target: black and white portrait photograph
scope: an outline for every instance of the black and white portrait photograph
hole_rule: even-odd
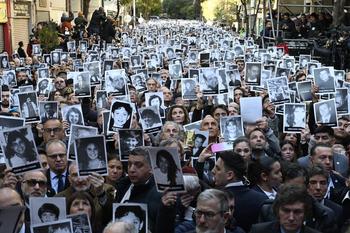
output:
[[[226,142],[232,142],[237,138],[244,135],[243,130],[243,124],[241,116],[229,116],[227,117],[221,117],[220,120],[220,126],[221,134],[225,139]]]
[[[200,85],[200,90],[203,91],[204,95],[215,95],[219,94],[219,78],[217,74],[217,68],[202,68],[201,71],[200,78],[199,82],[200,80],[199,87]]]
[[[208,144],[209,138],[209,131],[201,131],[198,129],[191,129],[194,130],[193,145],[193,147],[191,153],[189,153],[191,156],[198,157]]]
[[[76,47],[74,39],[73,41],[71,41],[67,42],[67,49],[69,53],[74,52],[76,51]]]
[[[183,175],[182,172],[178,150],[176,147],[149,147],[148,149],[150,156],[153,172],[154,177],[157,189],[158,192],[162,192],[169,187],[169,191],[180,193],[182,192],[186,192],[184,185]]]
[[[228,84],[226,74],[226,70],[223,68],[219,69],[217,71],[218,77],[217,75],[218,79],[219,93],[221,94],[223,93],[227,93],[228,91]]]
[[[67,215],[67,219],[71,219],[72,221],[72,225],[73,229],[72,233],[79,233],[77,232],[86,233],[93,233],[91,229],[91,225],[89,217],[88,212],[81,212],[79,213]]]
[[[157,70],[157,65],[156,60],[147,60],[146,62],[146,66],[148,70],[148,72],[156,72]]]
[[[226,79],[230,87],[231,86],[242,86],[241,79],[241,77],[238,69],[233,69],[235,70],[230,70],[226,71]]]
[[[182,77],[182,75],[181,64],[170,64],[169,66],[169,70],[171,77],[171,79],[175,80],[183,78]]]
[[[306,81],[302,82],[296,82],[297,91],[298,91],[300,98],[300,102],[311,102],[313,97],[312,96],[311,91],[312,85],[312,81]]]
[[[289,90],[288,86],[287,77],[280,77],[278,78],[272,78],[267,80],[268,94],[269,92],[270,99],[274,104],[278,104],[289,103],[290,101]]]
[[[283,59],[283,67],[286,68],[290,69],[293,73],[294,71],[295,64],[295,60],[292,56],[291,58],[287,58]]]
[[[3,71],[3,80],[6,82],[2,83],[2,85],[6,84],[12,87],[16,87],[17,86],[17,82],[16,75],[14,70],[9,70],[7,71]]]
[[[294,95],[294,100],[295,102],[293,103],[298,103],[302,102],[300,100],[300,96],[298,91],[296,82],[289,82],[288,85],[290,92],[294,91],[295,92]]]
[[[19,86],[18,88],[20,93],[25,93],[34,91],[33,90],[33,85],[26,85],[22,86]]]
[[[9,94],[10,104],[11,108],[15,107],[19,107],[19,98],[18,100],[19,89],[15,88],[11,88],[13,89],[10,89],[10,96]]]
[[[33,54],[36,56],[40,56],[41,54],[41,45],[39,44],[33,44],[32,47]]]
[[[104,176],[108,175],[108,170],[107,166],[108,166],[107,158],[106,145],[105,140],[103,135],[95,135],[97,136],[87,137],[75,138],[75,150],[76,160],[78,172],[78,177],[86,177],[93,172],[97,173]]]
[[[303,69],[307,68],[307,64],[311,61],[311,55],[300,54],[299,59],[299,65],[301,69]]]
[[[108,109],[108,95],[107,91],[103,91],[99,90],[97,91],[96,92],[96,106],[98,111],[103,108]]]
[[[187,124],[183,126],[184,130],[184,131],[193,130],[200,130],[201,126],[201,124],[202,120],[194,122],[193,123]]]
[[[134,149],[139,146],[143,146],[144,144],[143,135],[143,131],[140,129],[119,129],[118,132],[119,153],[121,162],[122,161],[128,161],[130,152]]]
[[[216,67],[220,69],[225,68],[226,68],[226,62],[224,61],[215,61],[214,63],[214,67]]]
[[[246,78],[245,82],[249,85],[261,86],[261,69],[262,71],[261,63],[255,62],[251,62],[253,63],[246,63],[245,68],[245,75]]]
[[[38,71],[38,79],[46,78],[50,78],[50,76],[49,69],[47,68],[39,68]]]
[[[198,59],[198,51],[192,50],[189,52],[188,59],[188,63],[191,64],[196,64]]]
[[[167,53],[165,54],[168,59],[168,60],[172,60],[172,59],[176,58],[176,56],[173,48],[172,47],[168,47],[165,52]]]
[[[213,156],[208,159],[204,161],[203,170],[203,175],[202,179],[207,185],[213,184],[214,180],[214,174],[211,172],[215,165],[216,161],[216,156]],[[191,157],[191,161],[194,167],[198,160],[198,157]]]
[[[229,101],[228,98],[228,93],[223,93],[225,94],[219,94],[214,96],[213,103],[215,105],[219,104],[223,104],[227,106],[228,106]]]
[[[111,93],[115,96],[125,95],[126,93],[127,79],[128,81],[127,75],[126,77],[125,70],[123,69],[116,69],[118,70],[114,70],[106,71],[105,74],[106,86],[106,90],[109,94]]]
[[[318,86],[319,90],[317,93],[322,94],[334,94],[336,86],[335,85],[335,80],[333,74],[333,70],[331,71],[330,67],[322,67],[320,68],[316,68],[313,70],[314,74],[314,84]]]
[[[132,55],[130,59],[131,63],[131,67],[135,69],[136,68],[141,68],[142,64],[141,63],[141,56],[139,55],[133,55],[133,57]]]
[[[203,53],[199,53],[199,60],[201,67],[209,67],[210,65],[210,53],[209,53],[201,52]]]
[[[50,54],[44,54],[43,57],[42,61],[44,61],[42,62],[47,64],[47,65],[51,64],[51,58]]]
[[[132,75],[131,77],[132,83],[134,87],[135,87],[138,92],[142,92],[146,90],[147,90],[146,82],[145,77],[146,76],[142,73],[138,73],[140,74]]]
[[[269,70],[262,70],[261,73],[261,87],[266,88],[267,88],[267,79],[271,78],[271,71]]]
[[[58,220],[62,220],[66,219],[66,198],[64,197],[49,197],[51,198],[43,197],[29,197],[30,209],[30,215],[31,225],[35,224],[48,223],[54,224],[53,222]]]
[[[226,50],[225,52],[224,59],[225,62],[232,63],[235,57],[235,53],[231,51]]]
[[[288,78],[290,74],[291,70],[292,69],[286,68],[277,67],[275,71],[276,73],[275,72],[275,77],[286,77]]]
[[[40,95],[46,98],[48,98],[50,93],[50,91],[52,80],[48,78],[41,78],[43,79],[38,79],[37,91],[37,95],[40,96]]]
[[[38,102],[36,92],[28,92],[24,93],[18,93],[19,104],[21,115],[21,116],[26,119],[26,123],[30,123],[39,122],[40,120],[40,118],[38,108]]]
[[[79,51],[82,52],[87,52],[88,46],[87,42],[82,40],[80,41],[79,42]]]
[[[68,145],[68,160],[74,161],[76,159],[75,156],[75,145],[74,143],[76,138],[88,137],[93,135],[97,135],[98,133],[98,129],[95,127],[78,125],[72,124],[70,127],[71,132],[70,135]]]
[[[126,102],[119,101],[115,101],[112,105],[110,109],[110,118],[108,124],[108,131],[118,132],[116,131],[119,129],[128,129],[131,127],[132,119],[132,115],[133,109],[130,103]]]
[[[182,98],[188,100],[196,100],[197,98],[195,91],[194,93],[195,88],[197,85],[196,79],[194,78],[186,78],[188,79],[183,79],[181,80],[182,88]]]
[[[146,107],[153,106],[154,106],[158,107],[160,115],[163,119],[165,116],[165,109],[163,96],[163,92],[153,92],[151,93],[145,93],[145,97]]]
[[[76,97],[80,98],[89,97],[91,96],[90,79],[89,72],[85,71],[87,72],[79,72],[74,78],[74,92]]]
[[[114,64],[114,60],[104,60],[103,63],[103,72],[105,72],[113,69]]]
[[[70,106],[65,106],[61,108],[62,115],[62,119],[67,121],[71,127],[72,124],[83,125],[84,125],[84,120],[81,105],[72,105]],[[70,133],[70,129],[67,129],[66,132],[67,135],[71,134]]]
[[[197,83],[199,80],[199,69],[188,69],[189,77],[189,78],[193,78],[196,79]]]
[[[284,55],[284,47],[277,47],[277,49],[276,54],[277,58],[282,58]]]
[[[25,126],[25,119],[23,118],[13,117],[0,115],[0,131],[10,130],[10,129],[18,127]]]
[[[334,70],[334,77],[337,78],[335,79],[339,81],[340,80],[344,81],[345,73],[345,71],[343,70]]]
[[[41,123],[44,124],[49,119],[55,118],[59,118],[58,103],[57,101],[40,101],[39,104],[39,111]]]
[[[317,68],[321,67],[321,63],[309,62],[307,64],[307,77],[315,77],[313,76],[314,74],[314,69]]]
[[[333,97],[335,100],[337,112],[337,114],[344,115],[344,114],[348,114],[349,111],[348,106],[348,89],[346,88],[337,88],[336,91],[335,96],[331,95],[331,99]]]
[[[334,99],[329,99],[331,100],[321,101],[323,102],[314,103],[315,122],[318,122],[323,126],[338,127],[338,121],[337,117],[336,104]]]
[[[286,133],[301,133],[301,128],[305,128],[306,122],[306,106],[305,104],[291,103],[285,103],[284,106],[284,112],[285,116],[284,119],[283,132]]]
[[[77,231],[73,231],[72,220],[73,219],[61,219],[63,220],[59,220],[52,223],[47,223],[35,224],[30,226],[31,230],[32,233],[73,233]]]
[[[12,167],[15,174],[23,174],[29,171],[41,170],[42,168],[35,144],[34,138],[31,130],[30,126],[23,126],[21,127],[13,128],[6,130],[0,132],[0,141],[2,150],[5,156],[5,162],[7,167]]]
[[[50,52],[51,60],[51,64],[52,66],[56,64],[56,65],[60,66],[61,64],[61,52],[57,51],[52,51]]]
[[[101,70],[101,66],[99,62],[97,61],[93,62],[87,62],[83,64],[84,71],[88,71],[90,75],[90,82],[91,86],[101,85],[100,84]]]
[[[159,112],[159,107],[155,106],[151,106],[139,109],[138,108],[140,119],[140,121],[142,125],[142,128],[146,131],[144,132],[149,133],[159,131],[162,125],[162,123],[161,118]]]
[[[133,232],[140,233],[147,233],[148,231],[148,209],[147,204],[135,203],[122,203],[124,204],[117,203],[113,203],[113,221],[115,221],[131,223],[135,226],[136,231]]]

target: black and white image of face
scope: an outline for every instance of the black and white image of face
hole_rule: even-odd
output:
[[[51,222],[66,219],[66,207],[65,198],[61,197],[54,197],[47,199],[49,198],[41,197],[31,197],[29,198],[30,206],[31,223],[32,225],[37,224],[48,223],[55,224]]]
[[[47,78],[43,78],[45,79],[39,79],[39,82],[37,87],[37,91],[38,95],[41,95],[47,98],[49,96],[50,90],[50,83],[52,82],[51,79]]]
[[[151,129],[159,127],[162,125],[161,119],[159,111],[159,107],[155,106],[150,106],[140,109],[139,108],[140,119],[141,117],[140,121],[144,129]]]
[[[55,65],[56,64],[60,66],[61,64],[61,52],[56,51],[52,51],[51,54],[51,65]]]
[[[159,108],[159,112],[161,117],[165,117],[165,109],[163,96],[163,92],[155,92],[151,93],[145,93],[145,97],[146,105],[147,107],[151,106],[155,106]]]
[[[348,114],[348,89],[346,88],[338,88],[336,89],[336,93],[334,96],[335,102],[336,104],[337,114]]]
[[[181,65],[182,64],[171,64],[173,65],[169,65],[170,75],[171,73],[171,79],[180,79],[182,78]]]
[[[7,84],[13,87],[17,86],[17,82],[16,75],[14,70],[10,70],[8,71],[3,71],[3,77]],[[5,76],[6,78],[6,79],[4,78]],[[6,83],[1,83],[4,84]]]
[[[101,68],[101,66],[99,62],[97,61],[93,61],[95,62],[88,62],[83,64],[84,70],[85,71],[89,72],[90,76],[90,82],[92,86],[100,84]]]
[[[81,105],[72,105],[70,106],[66,106],[61,108],[63,121],[64,120],[68,121],[69,125],[76,124],[80,125],[84,125],[84,121],[82,112]]]
[[[329,67],[324,67],[320,68],[316,68],[313,70],[314,74],[314,78],[315,86],[316,84],[319,88],[319,92],[318,93],[326,94],[330,94],[335,93],[335,83],[334,78]]]
[[[131,125],[132,112],[132,108],[130,104],[125,102],[117,101],[112,104],[110,111],[110,117],[108,130],[116,132],[118,129],[123,128],[129,129]]]
[[[129,157],[130,152],[134,149],[139,146],[143,146],[143,134],[142,130],[134,130],[128,129],[130,130],[118,130],[119,138],[118,136],[120,148],[119,149],[121,157],[121,161],[127,161]]]
[[[200,91],[201,89],[204,93],[205,94],[218,94],[219,86],[219,78],[216,72],[216,69],[212,68],[204,68],[206,69],[202,69],[202,73],[200,83]]]
[[[146,233],[148,228],[148,226],[147,205],[138,203],[136,204],[120,204],[114,203],[113,206],[113,219],[121,222],[125,222],[134,224],[136,231],[134,232],[139,233]]]
[[[89,216],[87,212],[78,212],[80,213],[72,214],[68,215],[67,218],[72,220],[73,229],[72,233],[75,232],[92,232],[91,230],[91,226]],[[81,211],[80,207],[79,206],[79,211]],[[77,200],[79,200],[78,198]]]
[[[89,97],[91,94],[90,83],[89,72],[79,72],[74,78],[74,92],[77,97]]]
[[[55,118],[59,118],[58,115],[58,102],[56,101],[40,101],[39,104],[40,117],[41,121],[43,124],[49,119]]]
[[[240,116],[230,116],[228,117],[221,117],[220,120],[220,124],[221,134],[225,139],[226,142],[232,142],[238,137],[243,135],[243,127],[242,120]]]
[[[72,124],[74,125],[71,125],[71,131],[69,139],[68,155],[69,155],[68,159],[71,160],[75,160],[75,145],[74,143],[76,138],[79,138],[88,137],[93,135],[97,135],[98,131],[98,129],[94,127],[91,127],[79,125]]]
[[[119,69],[121,70],[112,70],[108,71],[105,73],[106,83],[106,91],[109,93],[113,93],[113,95],[117,95],[117,96],[121,95],[125,95],[126,91],[126,82],[127,78],[125,74],[125,70],[123,69]]]
[[[245,67],[246,81],[248,84],[255,85],[260,85],[261,75],[261,64],[259,63],[246,63]]]
[[[301,132],[301,128],[305,127],[306,121],[306,105],[304,104],[299,104],[285,103],[284,106],[284,112],[285,116],[284,121],[284,132]]]
[[[286,77],[282,77],[280,78],[271,78],[267,80],[267,85],[270,98],[271,102],[278,104],[288,103],[290,101],[289,90],[287,83],[287,79]]]
[[[1,61],[1,65],[0,63],[2,69],[8,69],[9,68],[9,64],[7,55],[2,55],[4,56],[0,56]]]
[[[338,121],[336,113],[336,107],[335,100],[333,99],[324,101],[316,103],[315,104],[315,112],[316,122],[320,122],[322,126],[332,126],[330,127],[338,126]]]
[[[19,93],[18,95],[20,108],[21,114],[22,117],[26,118],[26,122],[38,122],[40,118],[39,115],[36,92],[28,92],[24,93]]]

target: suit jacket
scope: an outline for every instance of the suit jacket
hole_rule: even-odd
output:
[[[341,205],[337,204],[332,201],[328,199],[324,199],[324,205],[328,207],[333,210],[336,219],[337,221],[338,227],[340,230],[343,224],[343,217],[342,219],[343,207]]]
[[[245,232],[249,232],[249,230],[252,224],[256,223],[261,207],[266,199],[268,199],[266,195],[250,189],[244,186],[233,186],[227,187],[235,196],[235,204],[236,204],[234,213],[234,217],[237,221],[237,226],[241,227]]]
[[[346,177],[346,173],[348,168],[348,157],[345,156],[338,153],[334,153],[334,170],[338,172],[344,177]],[[309,155],[302,157],[297,160],[297,163],[301,164],[302,166],[307,167],[310,163],[309,159],[310,155]]]
[[[47,180],[47,186],[48,186],[52,187],[51,180],[50,169],[48,169],[46,174]],[[68,168],[67,169],[67,174],[66,172],[65,182],[64,189],[68,189],[70,187],[70,183],[68,179]],[[66,166],[68,167],[70,166]]]
[[[332,171],[332,173],[330,173],[330,176],[334,185],[335,188],[339,188],[346,187],[345,180],[346,179],[342,177],[336,174],[335,175]]]
[[[280,233],[280,225],[278,221],[271,221],[273,222],[260,223],[252,225],[252,226],[249,232],[252,233]],[[301,229],[300,233],[320,233],[320,232],[308,227],[303,225]]]

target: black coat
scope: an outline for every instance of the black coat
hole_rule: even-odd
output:
[[[252,226],[249,232],[252,233],[280,233],[280,225],[278,221],[273,221],[271,222],[261,223],[252,225]],[[320,232],[313,229],[303,225],[301,229],[300,233],[318,233]]]
[[[101,38],[105,40],[108,43],[112,43],[112,39],[116,38],[115,37],[115,34],[116,32],[113,25],[109,22],[108,21],[105,25],[105,26],[101,34]]]
[[[21,47],[20,46],[17,50],[18,53],[21,58],[26,58],[26,54],[23,48]]]
[[[99,28],[102,24],[102,22],[106,20],[106,16],[104,12],[104,14],[101,14],[99,10],[95,10],[93,14],[91,19],[89,27],[90,25],[90,27]]]
[[[341,228],[343,224],[343,220],[344,220],[342,216],[343,212],[343,207],[341,205],[337,204],[330,200],[326,199],[324,199],[324,205],[333,210],[336,219],[338,224],[338,228],[340,229]]]

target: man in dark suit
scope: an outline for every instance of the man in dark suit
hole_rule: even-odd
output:
[[[309,194],[313,196],[320,203],[328,207],[333,210],[337,222],[338,227],[340,230],[343,224],[342,219],[342,214],[343,210],[342,206],[339,205],[328,199],[325,199],[324,196],[326,195],[328,186],[328,179],[329,175],[327,171],[325,166],[321,163],[314,163],[309,165],[308,169],[309,179],[309,183],[307,189]]]
[[[324,126],[320,126],[315,129],[314,134],[315,142],[316,144],[322,142],[327,144],[332,147],[333,146],[335,142],[334,135],[334,130],[330,127]],[[334,152],[333,155],[334,163],[333,161],[333,166],[334,170],[341,174],[344,177],[346,177],[346,172],[348,168],[348,157],[345,156]],[[310,158],[309,160],[310,155],[308,155],[298,159],[297,162],[298,163],[305,167],[307,167],[310,163]]]
[[[81,92],[83,95],[87,95],[89,92],[89,88],[90,88],[88,84],[84,78],[83,78],[81,74],[80,74],[76,77],[75,88],[75,92],[78,97]]]
[[[249,232],[249,230],[252,224],[256,223],[261,207],[263,203],[267,198],[265,194],[260,193],[245,186],[243,182],[244,176],[246,173],[246,163],[240,155],[232,151],[226,151],[216,154],[219,158],[217,161],[215,166],[212,171],[214,175],[215,179],[214,181],[216,186],[224,186],[232,192],[235,196],[235,208],[234,217],[237,221],[237,225],[242,228],[245,232]],[[212,156],[209,152],[208,157]]]
[[[317,120],[319,121],[323,124],[335,123],[337,118],[336,119],[336,115],[334,111],[332,111],[332,107],[331,107],[329,102],[325,102],[323,103],[322,103],[318,106],[317,117],[318,115]]]
[[[303,225],[303,222],[311,209],[312,201],[311,197],[308,194],[306,189],[304,185],[297,183],[289,183],[281,186],[274,201],[273,210],[276,216],[278,216],[278,220],[270,222],[255,224],[250,228],[250,233],[273,233],[282,232],[295,233],[299,232],[306,233],[315,233],[320,232],[313,229]]]
[[[198,157],[205,147],[202,146],[204,142],[206,139],[206,137],[204,135],[200,134],[195,134],[194,147],[192,151],[194,157]]]
[[[47,179],[47,185],[53,188],[57,194],[70,187],[70,183],[68,179],[68,171],[67,148],[64,142],[58,139],[54,139],[49,141],[46,145],[46,149],[48,161],[49,168],[46,175]]]

